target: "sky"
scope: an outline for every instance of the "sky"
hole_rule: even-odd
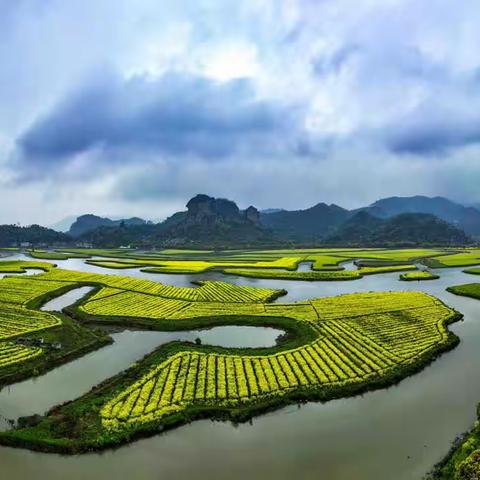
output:
[[[305,208],[320,202],[335,203],[346,208],[360,207],[386,196],[441,195],[466,204],[480,201],[480,2],[473,0],[373,0],[107,0],[0,0],[0,223],[49,224],[68,216],[88,213],[161,219],[181,209],[196,192],[234,199],[242,209],[252,204],[260,208]]]

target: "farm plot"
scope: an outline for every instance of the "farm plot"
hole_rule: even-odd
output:
[[[480,265],[480,249],[469,249],[462,252],[439,256],[440,257],[431,258],[423,260],[426,265],[433,268],[441,268],[454,267],[469,266]]]
[[[320,281],[353,280],[362,278],[362,276],[375,274],[396,272],[397,271],[416,270],[416,265],[397,265],[378,267],[362,267],[356,270],[317,271],[297,272],[280,271],[274,270],[248,269],[241,269],[233,268],[225,269],[222,273],[233,275],[255,278],[287,280]]]
[[[0,261],[0,273],[25,273],[29,269],[37,269],[41,270],[48,271],[55,267],[55,265],[51,263],[47,262],[30,261],[14,260],[6,261]]]
[[[0,280],[0,339],[6,339],[50,328],[61,324],[61,320],[56,316],[50,313],[26,308],[29,302],[48,293],[65,287],[65,282],[45,281],[36,282],[31,279],[35,277],[6,277]]]
[[[56,251],[40,250],[30,250],[27,254],[33,258],[51,260],[65,260],[71,258],[89,258],[89,255],[78,253],[65,253]]]
[[[27,308],[29,302],[49,292],[54,291],[65,286],[62,282],[36,282],[30,281],[30,277],[5,277],[0,280],[0,369],[14,364],[18,364],[43,354],[43,350],[39,348],[19,345],[13,342],[5,342],[5,340],[52,328],[61,324],[61,319],[50,313]],[[15,268],[21,269],[34,262],[16,262]]]
[[[401,274],[399,278],[404,281],[414,281],[433,280],[438,279],[441,277],[440,276],[428,271],[420,271],[418,272],[413,272]]]
[[[84,320],[105,321],[122,325],[139,320],[142,327],[168,330],[230,324],[281,326],[292,335],[271,349],[232,349],[175,342],[162,346],[124,372],[104,383],[79,399],[59,407],[36,426],[0,433],[0,442],[45,448],[71,453],[101,448],[126,442],[141,434],[156,432],[161,428],[208,415],[241,420],[265,409],[301,400],[327,400],[389,385],[415,372],[442,352],[454,346],[458,340],[446,326],[460,315],[432,296],[415,292],[380,292],[349,294],[286,304],[268,303],[283,290],[258,289],[233,285],[223,282],[201,282],[197,288],[179,288],[141,279],[52,269],[46,273],[29,277],[1,279],[0,318],[16,320],[11,329],[9,324],[1,325],[0,362],[2,348],[15,360],[42,353],[36,350],[26,351],[5,340],[32,326],[32,319],[39,315],[36,329],[48,328],[47,317],[61,322],[57,316],[28,309],[41,296],[60,289],[83,285],[96,285],[95,292],[70,310]]]
[[[455,316],[451,309],[432,297],[419,293],[398,292],[394,293],[354,294],[310,301],[318,317],[313,322],[318,333],[317,339],[298,348],[269,354],[255,355],[193,351],[187,348],[166,358],[123,391],[115,393],[102,408],[100,413],[103,427],[113,431],[136,428],[146,423],[156,422],[173,414],[198,408],[238,409],[265,402],[276,402],[291,396],[295,398],[322,398],[343,389],[392,375],[414,364],[422,357],[426,357],[449,339],[445,324]]]
[[[167,298],[196,302],[223,302],[240,303],[267,302],[285,293],[285,290],[258,288],[234,285],[226,282],[196,282],[199,286],[195,288],[181,287],[166,285],[156,282],[142,279],[112,275],[106,275],[93,273],[79,272],[56,269],[48,273],[35,276],[35,280],[42,281],[70,282],[96,284],[109,288],[152,295]]]
[[[480,283],[472,283],[468,284],[464,284],[450,287],[447,288],[448,291],[457,295],[469,297],[477,299],[480,299]]]
[[[240,267],[274,269],[281,269],[294,270],[298,264],[305,257],[293,257],[269,258],[262,260],[235,258],[228,257],[224,259],[192,260],[186,259],[182,260],[158,259],[146,257],[135,259],[95,260],[87,260],[86,263],[100,267],[117,269],[142,268],[142,271],[153,273],[192,274],[204,272],[213,269],[219,269],[229,267]]]
[[[30,347],[16,344],[12,342],[2,342],[0,345],[0,368],[11,365],[17,363],[23,362],[37,357],[43,353],[43,349],[36,347]]]

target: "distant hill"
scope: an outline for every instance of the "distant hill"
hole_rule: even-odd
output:
[[[157,245],[171,246],[180,245],[206,245],[216,248],[235,246],[260,245],[270,245],[275,242],[271,231],[261,224],[258,210],[252,206],[244,210],[240,210],[234,201],[211,197],[207,195],[199,194],[189,200],[186,206],[188,210],[175,213],[160,224],[130,224],[126,222],[113,224],[109,223],[103,224],[81,234],[79,239],[97,245],[107,246],[130,245],[146,246]]]
[[[171,217],[164,222],[165,234],[171,243],[206,243],[214,245],[234,243],[235,244],[246,244],[272,241],[272,233],[260,223],[260,214],[253,205],[242,211],[232,200],[211,197],[200,193],[188,201],[186,212],[181,212],[175,216]]]
[[[403,213],[427,213],[435,215],[440,218],[461,228],[468,234],[473,235],[480,235],[480,210],[472,207],[462,205],[442,197],[411,196],[413,197],[391,197],[378,200],[365,209],[370,213],[383,218],[391,217]]]
[[[72,224],[74,223],[78,216],[73,215],[65,218],[55,223],[50,225],[47,227],[56,231],[65,233],[68,232]]]
[[[44,245],[67,244],[71,242],[72,238],[63,233],[44,227],[37,225],[26,226],[22,227],[14,225],[0,225],[0,246],[22,246],[23,243],[28,243],[34,245]]]
[[[78,241],[92,243],[96,246],[111,247],[125,245],[144,247],[173,246],[198,246],[215,248],[253,246],[321,245],[326,242],[345,245],[378,244],[404,245],[427,243],[442,245],[455,243],[464,244],[470,235],[480,237],[480,211],[473,207],[461,205],[441,197],[391,197],[379,200],[368,206],[352,210],[348,210],[334,204],[319,203],[307,209],[297,210],[268,209],[260,213],[253,205],[243,211],[231,200],[200,194],[189,200],[184,211],[178,211],[160,223],[154,224],[137,217],[117,220],[91,215],[83,215],[77,218],[70,227],[71,243]],[[444,221],[438,223],[434,216]],[[403,214],[414,214],[403,218]],[[451,229],[452,225],[459,228]]]
[[[432,245],[441,246],[466,245],[473,241],[466,235],[464,231],[432,214],[418,213],[406,213],[383,219],[371,215],[365,211],[357,213],[337,228],[336,232],[325,239],[325,243],[349,246],[411,246]]]
[[[91,214],[87,214],[77,217],[77,218],[70,227],[68,233],[73,237],[79,237],[84,234],[97,228],[106,226],[108,227],[124,225],[132,226],[133,225],[142,225],[146,223],[146,221],[140,218],[136,217],[125,219],[114,220],[107,218],[101,217]]]
[[[333,231],[335,227],[344,222],[350,215],[349,211],[334,204],[328,205],[324,203],[320,203],[308,209],[291,211],[283,210],[271,213],[261,213],[260,218],[262,223],[271,229],[279,237],[283,239],[302,241],[317,241]]]
[[[335,232],[326,238],[326,242],[339,243],[343,243],[347,244],[351,242],[357,244],[366,244],[372,241],[372,234],[379,229],[384,224],[384,220],[381,219],[370,214],[365,211],[360,211],[347,219],[346,221],[337,227]]]

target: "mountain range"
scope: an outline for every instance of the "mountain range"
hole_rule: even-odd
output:
[[[231,200],[200,194],[189,200],[184,211],[177,212],[162,222],[157,223],[149,222],[137,217],[115,220],[90,214],[80,216],[73,221],[65,234],[37,226],[28,227],[0,226],[0,242],[2,247],[23,242],[61,244],[90,244],[101,247],[113,247],[123,245],[131,245],[147,248],[165,246],[198,246],[216,248],[240,247],[314,245],[389,245],[462,245],[474,242],[473,238],[480,238],[480,210],[471,206],[465,206],[442,197],[415,196],[411,197],[391,197],[379,200],[365,207],[349,210],[334,204],[319,203],[307,209],[287,210],[276,208],[260,211],[251,206],[243,211]]]
[[[350,210],[345,209],[334,204],[328,205],[324,203],[320,203],[308,209],[291,211],[282,210],[274,213],[261,214],[262,222],[267,226],[280,233],[284,236],[293,240],[314,241],[334,233],[336,228],[358,212],[366,212],[375,217],[385,219],[391,218],[404,213],[425,213],[434,215],[442,220],[454,225],[469,235],[480,236],[480,210],[470,206],[465,206],[442,197],[411,196],[413,197],[390,197],[379,200],[366,207]]]
[[[114,220],[97,216],[92,214],[87,214],[77,217],[68,230],[69,235],[76,238],[87,232],[91,231],[99,227],[111,227],[123,225],[132,226],[136,226],[148,223],[143,219],[136,217],[125,219]]]
[[[464,231],[432,214],[426,213],[403,213],[383,219],[372,215],[366,211],[356,213],[339,226],[334,233],[324,239],[324,243],[329,245],[354,246],[395,246],[399,247],[437,245],[465,245],[472,241]]]

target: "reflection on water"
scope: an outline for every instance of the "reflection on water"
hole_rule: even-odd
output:
[[[234,426],[227,422],[199,421],[152,438],[139,441],[115,451],[77,457],[61,457],[5,448],[0,449],[0,460],[4,474],[22,480],[42,472],[42,478],[79,480],[85,478],[99,480],[114,478],[146,480],[191,478],[193,472],[198,479],[252,479],[401,480],[419,480],[446,452],[455,436],[470,427],[474,420],[476,403],[480,400],[480,377],[478,370],[480,359],[480,301],[455,296],[445,291],[446,286],[475,281],[474,277],[463,273],[458,269],[438,270],[441,279],[427,282],[399,282],[397,273],[367,276],[360,280],[337,282],[301,282],[266,280],[228,277],[228,281],[245,285],[288,289],[288,296],[279,298],[281,302],[360,291],[419,290],[435,295],[464,314],[464,321],[450,327],[461,337],[460,346],[440,358],[420,373],[403,381],[397,386],[351,398],[332,401],[325,404],[309,403],[300,407],[292,406],[255,418],[252,423]],[[137,271],[123,271],[114,273],[138,276],[187,287],[193,279],[227,279],[216,272],[198,275],[163,275],[143,274]],[[57,262],[60,267],[103,272],[107,270],[85,265],[80,259]],[[152,332],[143,333],[147,336],[130,343],[135,345],[147,341]],[[2,396],[0,410],[5,401]]]
[[[94,288],[90,287],[82,287],[76,288],[65,293],[45,303],[41,308],[41,310],[48,311],[62,311],[62,309],[74,303],[78,300],[82,298]]]

